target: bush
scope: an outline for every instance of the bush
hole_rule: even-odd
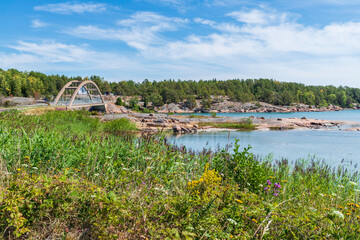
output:
[[[130,108],[135,111],[138,111],[139,110],[138,101],[137,96],[132,97],[129,101],[129,108]]]
[[[119,106],[123,106],[124,104],[121,97],[118,97],[116,100],[115,104]]]
[[[129,131],[133,131],[137,130],[136,125],[136,124],[132,122],[128,119],[124,118],[119,118],[121,119],[117,119],[106,122],[104,127],[104,131],[108,133],[112,133],[116,134],[125,132]]]
[[[8,179],[8,186],[0,192],[0,232],[11,239],[27,235],[27,238],[33,239],[41,237],[43,239],[48,238],[52,235],[52,239],[65,239],[67,235],[78,238],[87,237],[86,239],[90,239],[94,236],[110,236],[114,231],[111,226],[116,225],[121,217],[120,209],[122,205],[121,200],[116,198],[111,191],[109,192],[84,179],[78,180],[72,178],[63,173],[58,176],[40,175],[42,176],[31,175],[24,171],[19,169],[18,173]]]
[[[227,158],[219,158],[214,161],[215,165],[215,169],[222,173],[227,177],[232,178],[239,186],[241,190],[248,189],[253,192],[257,193],[262,189],[262,185],[266,180],[269,175],[271,175],[271,169],[266,162],[262,162],[258,161],[250,151],[251,147],[244,148],[243,151],[238,150],[240,149],[239,140],[235,140],[234,154],[230,156],[228,161],[224,162],[222,161]]]
[[[217,114],[216,112],[211,112],[211,117],[216,118]]]

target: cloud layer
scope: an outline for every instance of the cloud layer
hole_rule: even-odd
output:
[[[261,78],[273,78],[283,81],[299,81],[311,84],[344,84],[360,87],[357,77],[360,73],[358,66],[360,62],[360,21],[333,22],[320,26],[301,24],[298,20],[300,15],[289,12],[281,12],[268,7],[260,6],[253,8],[240,8],[225,12],[220,18],[205,17],[201,15],[189,17],[184,13],[177,17],[150,11],[139,11],[113,19],[107,24],[82,23],[71,26],[58,27],[57,31],[63,38],[76,39],[77,44],[65,43],[48,39],[28,41],[19,41],[8,46],[10,53],[0,52],[1,67],[23,67],[49,70],[62,68],[70,71],[75,69],[105,72],[108,79],[130,79],[141,80],[146,78],[159,80],[167,78],[196,79]],[[104,12],[108,5],[96,3],[67,3],[41,5],[33,8],[38,11],[45,11],[62,14]],[[31,22],[31,27],[40,31],[51,24],[37,19]],[[179,0],[162,0],[162,5],[170,4],[181,5],[185,3]],[[106,44],[113,46],[111,51],[101,49]],[[220,6],[216,1],[208,1],[208,4]],[[335,82],[341,79],[345,82]]]
[[[62,14],[83,13],[88,12],[92,13],[97,12],[97,13],[106,11],[106,6],[107,5],[103,4],[81,3],[75,4],[68,2],[65,3],[51,4],[49,4],[36,6],[35,5],[34,10],[40,11],[44,11],[54,13]]]

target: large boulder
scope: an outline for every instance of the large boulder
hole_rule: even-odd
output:
[[[173,132],[177,133],[181,132],[182,129],[179,125],[175,124],[174,126],[173,124],[172,130],[173,128]]]

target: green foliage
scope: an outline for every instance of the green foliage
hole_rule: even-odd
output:
[[[359,175],[342,168],[333,169],[316,160],[298,161],[291,165],[285,160],[268,162],[259,161],[250,151],[250,147],[241,150],[237,140],[233,155],[224,150],[217,153],[194,153],[169,145],[165,138],[144,135],[138,138],[133,136],[120,136],[105,131],[108,122],[104,123],[82,111],[52,111],[36,116],[25,115],[18,111],[0,112],[0,238],[9,239],[166,239],[357,239],[359,232]]]
[[[130,108],[135,111],[138,111],[139,110],[138,101],[139,103],[137,96],[135,96],[130,99],[128,104],[129,108]]]
[[[188,96],[185,103],[186,107],[188,107],[190,109],[194,109],[196,106],[196,100],[194,96],[193,95],[189,95],[191,96]]]
[[[252,122],[251,118],[245,118],[238,122],[202,122],[198,124],[201,126],[211,126],[217,128],[226,128],[244,130],[254,130],[256,129],[256,125],[253,125]],[[200,115],[193,115],[196,116],[202,116]],[[216,118],[216,113],[215,116]]]
[[[308,86],[299,83],[281,82],[270,79],[237,79],[222,81],[216,79],[205,81],[201,80],[197,81],[166,80],[158,82],[145,80],[140,83],[132,81],[108,82],[98,76],[91,76],[89,79],[95,82],[99,87],[102,93],[111,92],[118,95],[129,96],[140,96],[146,108],[151,101],[153,107],[161,106],[165,103],[178,103],[182,100],[188,108],[192,109],[196,107],[196,99],[202,99],[202,107],[207,110],[211,105],[211,100],[210,96],[214,96],[214,101],[219,103],[219,96],[227,96],[230,100],[243,102],[254,101],[261,101],[277,105],[290,105],[294,103],[300,103],[308,105],[313,105],[321,107],[330,105],[337,105],[343,107],[349,107],[354,103],[360,103],[360,89],[347,87],[321,86]],[[82,80],[82,77],[70,77],[55,75],[47,75],[37,72],[22,72],[15,69],[10,69],[6,71],[0,69],[0,94],[7,96],[55,96],[66,83],[73,80]]]
[[[116,100],[115,104],[119,106],[123,106],[124,104],[121,97],[118,97]]]
[[[121,119],[117,119],[106,122],[104,126],[104,131],[108,133],[118,134],[119,133],[123,133],[129,131],[133,131],[137,130],[135,123],[131,122],[129,119],[123,118],[119,118]]]
[[[217,114],[216,112],[211,112],[211,117],[216,118]]]
[[[202,99],[201,101],[201,105],[203,109],[208,110],[211,108],[212,101],[211,100],[210,96],[207,97]]]
[[[266,162],[259,162],[250,151],[251,147],[244,148],[241,152],[240,149],[239,140],[236,140],[235,143],[234,153],[227,162],[223,162],[223,158],[217,158],[214,160],[215,168],[217,169],[227,177],[233,179],[239,186],[241,190],[248,189],[252,192],[258,193],[262,189],[262,185],[271,173],[271,169]]]

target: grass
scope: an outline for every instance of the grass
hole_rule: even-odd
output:
[[[201,115],[191,114],[190,113],[189,118],[195,118],[200,119],[209,118],[209,116],[205,115]]]
[[[121,119],[117,119],[109,121],[104,124],[104,130],[106,133],[110,133],[117,134],[132,131],[137,131],[136,124],[132,122],[125,118],[119,118]]]
[[[275,130],[273,131],[280,130],[291,130],[296,128],[294,127],[287,127],[276,126],[272,127],[269,127],[269,130]]]
[[[246,118],[239,122],[219,122],[221,123],[215,122],[203,122],[198,124],[201,126],[210,126],[216,128],[226,128],[230,129],[249,130],[255,130],[257,126],[252,124],[252,120],[250,118]]]
[[[166,138],[144,135],[138,138],[106,130],[107,123],[102,122],[85,112],[52,111],[39,115],[28,116],[16,111],[0,113],[0,239],[183,239],[358,239],[360,213],[358,175],[343,168],[332,169],[325,164],[314,159],[298,161],[292,164],[285,160],[267,162],[257,159],[251,152],[250,148],[240,148],[239,141],[235,143],[235,150],[230,154],[224,150],[216,153],[205,151],[196,153],[168,144]]]

